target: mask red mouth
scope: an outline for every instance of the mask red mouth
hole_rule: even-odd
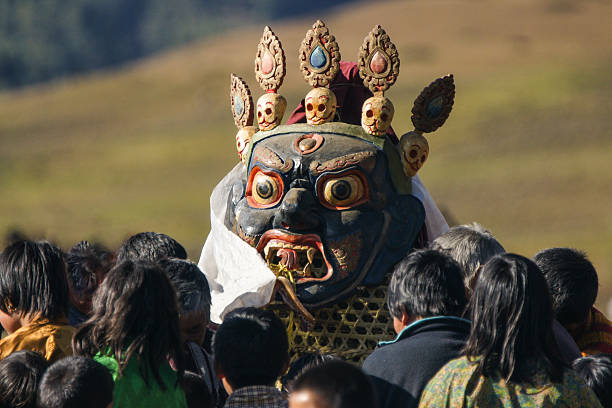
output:
[[[312,281],[317,281],[319,282],[327,280],[333,275],[333,268],[327,259],[324,252],[323,245],[320,238],[317,234],[289,234],[281,230],[274,229],[266,231],[261,237],[256,248],[269,266],[274,265],[288,269],[292,274],[296,283],[304,283]]]

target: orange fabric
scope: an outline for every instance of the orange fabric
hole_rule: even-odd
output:
[[[586,321],[582,324],[576,327],[568,327],[568,330],[576,342],[581,352],[586,355],[605,353],[612,353],[612,322],[600,311],[593,307]]]
[[[31,350],[39,353],[51,362],[55,361],[66,356],[72,355],[71,340],[74,333],[74,328],[68,325],[67,319],[52,322],[46,319],[38,319],[25,326],[22,327],[6,337],[0,340],[0,360],[6,357],[14,351],[25,350]]]

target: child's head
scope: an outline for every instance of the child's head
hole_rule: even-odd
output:
[[[36,408],[36,395],[37,389],[44,372],[47,368],[49,364],[45,358],[36,352],[28,351],[16,351],[0,361],[0,407],[4,407],[11,408],[15,407],[24,408]]]
[[[172,258],[187,259],[187,254],[185,249],[181,244],[171,237],[164,234],[153,232],[143,232],[132,236],[125,241],[119,250],[117,263],[129,260],[133,261],[140,260],[152,262],[156,262],[165,258]]]
[[[360,368],[343,361],[330,361],[306,371],[294,382],[292,392],[289,399],[289,408],[377,408],[377,403],[374,393],[374,389],[368,377]]]
[[[182,387],[185,394],[188,408],[210,408],[214,407],[213,398],[209,391],[206,381],[200,376],[195,373],[189,371],[185,371],[182,382]]]
[[[67,272],[68,281],[70,292],[70,300],[73,306],[82,313],[86,315],[90,315],[93,294],[113,265],[114,259],[114,255],[109,251],[103,247],[98,245],[92,245],[86,241],[81,241],[72,247],[66,256]]]
[[[21,326],[20,320],[29,321],[38,318],[44,318],[53,320],[66,317],[68,309],[68,287],[66,277],[66,267],[61,250],[48,242],[18,241],[8,246],[0,255],[0,322],[10,334]]]
[[[343,361],[331,354],[311,353],[306,353],[301,355],[293,362],[291,364],[286,374],[282,376],[281,381],[284,392],[291,392],[293,388],[293,384],[297,378],[298,378],[306,371],[330,361]]]
[[[572,367],[585,382],[588,387],[595,393],[604,408],[612,408],[612,354],[598,354],[577,359],[572,363]]]
[[[214,339],[215,368],[218,375],[223,381],[227,389],[228,383],[231,390],[253,385],[273,385],[287,367],[288,361],[288,338],[282,321],[272,312],[250,307],[237,309],[227,314],[217,332]]]
[[[180,317],[179,322],[182,339],[187,342],[193,342],[201,346],[204,341],[210,317],[211,296],[209,286],[206,278],[197,265],[190,261],[173,258],[171,258],[160,261],[160,265],[172,283],[176,291],[179,305],[179,311]]]
[[[92,356],[100,352],[114,356],[119,365],[120,375],[127,364],[134,355],[138,356],[141,375],[148,385],[150,372],[163,389],[164,387],[159,372],[159,365],[170,356],[181,370],[181,345],[178,321],[178,308],[174,290],[169,280],[158,265],[146,262],[136,262],[126,261],[114,267],[109,273],[94,295],[92,315],[77,331],[73,339],[73,348],[77,354]]]
[[[553,302],[553,310],[558,321],[563,325],[578,324],[586,320],[587,316],[597,297],[598,289],[598,278],[595,268],[583,252],[569,248],[550,248],[535,254],[534,261],[542,271],[549,286]]]
[[[38,408],[78,408],[82,407],[95,408],[107,408],[113,403],[114,380],[107,368],[89,357],[77,356],[70,356],[56,362],[47,369],[40,383],[37,396]]]

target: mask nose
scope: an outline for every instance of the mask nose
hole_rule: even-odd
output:
[[[280,206],[277,214],[274,219],[273,228],[279,228],[286,229],[290,231],[311,231],[317,228],[320,223],[319,218],[313,210],[316,202],[311,190],[304,188],[298,188],[296,187],[289,190],[286,194]]]

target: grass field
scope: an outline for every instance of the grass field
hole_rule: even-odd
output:
[[[612,293],[612,77],[612,1],[514,0],[503,2],[458,0],[420,0],[363,3],[322,16],[338,40],[344,60],[355,60],[362,39],[375,24],[382,24],[398,47],[402,64],[398,84],[388,93],[396,108],[394,127],[400,133],[410,130],[410,108],[421,88],[440,75],[454,72],[457,86],[456,106],[445,126],[430,138],[431,156],[420,175],[440,206],[458,223],[478,221],[491,230],[508,249],[531,257],[537,250],[552,246],[571,246],[586,249],[601,274],[601,307]],[[15,227],[33,236],[48,237],[67,247],[82,239],[96,239],[114,248],[131,233],[148,230],[166,232],[185,244],[192,258],[196,260],[209,227],[208,198],[214,185],[236,162],[233,125],[229,107],[229,72],[236,72],[247,80],[256,99],[261,93],[252,74],[256,46],[263,27],[247,27],[122,68],[0,95],[0,234]],[[288,74],[281,92],[293,107],[309,89],[298,72],[297,49],[312,20],[303,19],[273,23],[287,54]]]

